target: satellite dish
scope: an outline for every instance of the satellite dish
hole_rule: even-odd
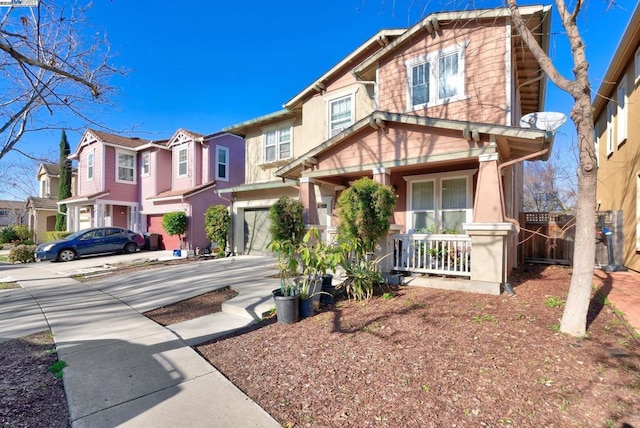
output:
[[[527,128],[539,129],[553,132],[565,123],[567,117],[563,114],[558,112],[535,112],[524,115],[520,120],[520,127]]]

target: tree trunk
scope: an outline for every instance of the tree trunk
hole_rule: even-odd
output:
[[[586,332],[586,324],[591,294],[595,255],[595,241],[597,168],[594,138],[592,110],[590,100],[589,91],[580,91],[574,97],[576,101],[571,112],[572,119],[576,126],[580,159],[578,171],[578,203],[576,209],[576,223],[573,262],[573,270],[570,287],[565,308],[561,322],[560,331],[573,336],[584,336]]]

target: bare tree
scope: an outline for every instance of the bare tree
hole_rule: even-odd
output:
[[[565,172],[568,166],[561,163],[556,159],[550,159],[546,162],[527,162],[524,171],[524,181],[523,210],[529,212],[563,212],[572,211],[575,206],[576,201],[573,180],[568,179],[569,174]]]
[[[577,18],[584,4],[584,0],[576,0],[574,8],[570,10],[564,0],[555,0],[556,6],[571,47],[571,57],[573,61],[573,79],[566,78],[559,72],[549,57],[539,45],[520,14],[516,0],[507,0],[513,22],[542,69],[556,86],[570,95],[574,101],[570,114],[576,128],[578,140],[579,165],[578,170],[578,193],[576,211],[575,251],[573,259],[574,267],[568,296],[560,327],[561,332],[576,336],[584,336],[586,332],[587,315],[590,301],[595,255],[595,241],[596,187],[597,183],[593,115],[591,104],[591,87],[588,75],[589,64],[587,60],[584,43],[577,24]]]
[[[64,2],[43,1],[36,7],[16,7],[0,8],[0,130],[0,159],[12,150],[27,154],[15,147],[19,140],[28,132],[56,127],[51,116],[57,113],[70,113],[91,122],[86,116],[86,112],[92,104],[107,102],[110,89],[107,85],[108,78],[118,71],[109,65],[110,55],[108,44],[99,32],[91,31],[84,17],[84,9]]]
[[[39,194],[37,183],[34,179],[36,175],[39,165],[39,161],[32,159],[21,159],[9,161],[5,160],[0,161],[0,187],[2,191],[3,198],[8,198],[12,200],[23,200],[28,196],[34,196]],[[50,163],[52,162],[43,158],[42,162]]]

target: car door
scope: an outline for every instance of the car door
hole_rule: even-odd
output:
[[[87,232],[78,238],[76,245],[76,251],[78,255],[82,255],[93,254],[104,252],[104,229],[94,229]]]
[[[105,228],[105,252],[115,252],[122,251],[124,247],[128,240],[122,229],[113,227]]]

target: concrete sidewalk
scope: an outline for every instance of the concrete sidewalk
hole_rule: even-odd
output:
[[[272,272],[273,259],[244,256],[166,268],[160,268],[83,283],[58,275],[55,264],[40,263],[23,265],[22,269],[11,269],[9,273],[39,304],[54,335],[60,360],[67,362],[63,378],[73,427],[225,426],[276,427],[281,425],[239,390],[187,344],[201,343],[216,335],[224,334],[236,327],[252,323],[272,307],[271,290],[277,287],[277,281],[266,277]],[[240,307],[234,307],[232,301],[227,302],[236,312],[228,315],[223,313],[215,320],[202,319],[198,325],[182,323],[169,330],[144,317],[140,312],[229,285],[239,292]]]

